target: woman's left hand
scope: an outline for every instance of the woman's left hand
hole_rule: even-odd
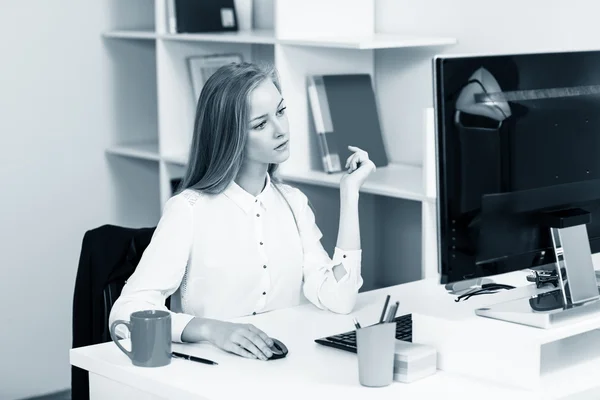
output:
[[[376,168],[375,164],[369,159],[367,152],[357,147],[352,146],[348,146],[348,150],[355,152],[348,157],[345,166],[347,172],[343,174],[340,183],[341,188],[345,190],[354,190],[358,191],[365,181],[366,179]]]

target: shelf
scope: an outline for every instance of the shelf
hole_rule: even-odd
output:
[[[176,41],[189,41],[212,42],[237,43],[262,44],[275,44],[276,41],[273,30],[267,30],[256,29],[252,30],[243,30],[235,32],[200,33],[190,33],[164,34],[157,35],[160,39]]]
[[[197,33],[159,34],[152,31],[137,31],[119,30],[106,32],[102,35],[107,38],[128,39],[159,39],[173,41],[185,41],[208,42],[263,44],[279,44],[301,46],[308,46],[355,49],[377,49],[437,46],[457,44],[456,38],[440,37],[427,37],[393,34],[377,34],[361,37],[315,37],[276,39],[273,30],[258,29],[233,32]]]
[[[186,166],[187,164],[188,155],[180,154],[182,155],[172,155],[170,156],[166,155],[161,157],[162,160],[168,163],[175,165],[182,166]]]
[[[415,47],[440,46],[456,44],[457,42],[456,38],[438,37],[427,37],[393,34],[373,34],[373,35],[357,37],[323,37],[288,39],[281,39],[277,42],[281,44],[304,46],[311,46],[337,48],[360,49],[373,49],[396,48]]]
[[[136,143],[123,144],[111,147],[106,149],[106,153],[116,155],[146,160],[159,161],[160,157],[158,149],[158,142],[138,142]]]
[[[422,168],[417,166],[398,164],[389,164],[388,166],[378,168],[369,177],[361,189],[361,192],[403,199],[419,201],[435,201],[435,199],[426,197],[424,193],[423,182]],[[326,187],[339,188],[339,183],[342,173],[337,173],[329,174],[322,171],[313,170],[293,171],[287,170],[282,167],[278,172],[279,177],[284,181],[316,185]],[[187,156],[181,155],[179,156],[163,156],[161,160],[176,165],[185,166],[187,162]]]
[[[361,188],[361,192],[397,198],[420,201],[426,200],[423,188],[422,168],[416,166],[397,164],[391,164],[387,166],[378,168],[368,178]],[[342,173],[329,174],[321,171],[310,170],[300,171],[285,171],[283,168],[279,175],[284,180],[292,182],[303,183],[335,188],[339,188],[339,183]]]
[[[155,39],[158,37],[157,33],[153,31],[147,31],[119,30],[114,31],[103,32],[103,37],[107,38],[126,39],[143,39],[141,40]]]

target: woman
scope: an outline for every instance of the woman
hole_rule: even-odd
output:
[[[202,89],[198,103],[188,167],[179,191],[168,200],[150,243],[111,311],[109,324],[118,319],[129,320],[130,313],[143,309],[165,309],[165,299],[171,295],[172,340],[176,342],[208,341],[226,351],[250,358],[269,359],[272,342],[268,335],[251,324],[237,324],[222,320],[298,305],[306,298],[317,307],[339,313],[349,313],[354,307],[358,291],[363,282],[360,273],[361,254],[358,213],[359,188],[375,167],[365,151],[353,147],[346,163],[347,172],[341,178],[340,196],[341,205],[338,237],[333,260],[320,244],[321,233],[306,197],[300,190],[279,182],[274,175],[278,165],[286,160],[293,145],[288,128],[285,102],[274,70],[248,63],[223,66],[209,78]]]

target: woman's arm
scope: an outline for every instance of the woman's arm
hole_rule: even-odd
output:
[[[117,319],[129,321],[132,312],[147,309],[156,309],[169,311],[165,305],[166,298],[174,293],[179,287],[184,276],[192,244],[193,231],[191,203],[182,195],[170,198],[165,206],[163,214],[157,226],[149,244],[143,253],[136,269],[130,277],[112,308],[109,318],[109,325]],[[181,333],[194,316],[171,311],[172,325],[172,341],[182,342]],[[127,330],[120,326],[117,332],[118,336],[127,337]]]
[[[180,286],[186,270],[193,242],[194,232],[192,205],[186,196],[198,194],[182,193],[182,195],[173,197],[168,201],[150,243],[144,252],[136,269],[127,282],[112,309],[109,319],[109,324],[118,319],[129,321],[132,312],[147,309],[159,309],[171,312],[172,332],[172,342],[191,342],[208,341],[225,350],[249,358],[259,358],[265,360],[273,355],[269,347],[273,342],[264,332],[250,324],[237,324],[219,320],[196,317],[192,315],[168,310],[165,305],[166,298],[174,293]],[[118,326],[117,335],[123,338],[128,336],[128,331],[122,326]]]
[[[361,275],[361,249],[358,205],[360,188],[370,173],[375,170],[375,165],[370,161],[366,152],[354,147],[348,147],[355,153],[349,157],[346,163],[349,172],[343,175],[340,184],[340,215],[337,242],[334,252],[333,259],[330,259],[320,244],[321,235],[314,221],[314,216],[310,208],[305,207],[303,212],[305,256],[304,277],[304,283],[303,290],[306,297],[313,303],[321,308],[326,308],[334,312],[345,314],[351,312],[354,307],[359,290],[363,283]]]
[[[360,189],[366,179],[376,168],[374,164],[368,157],[368,153],[356,147],[348,146],[349,149],[354,152],[347,160],[345,166],[348,172],[342,176],[340,183],[340,214],[337,247],[348,251],[361,249],[358,206]],[[338,281],[345,276],[346,272],[339,263],[333,269],[335,276]]]
[[[337,242],[336,247],[342,249],[349,251],[361,250],[360,233],[358,207],[359,197],[359,192],[341,186],[340,193],[340,215]],[[347,273],[342,264],[338,264],[333,267],[334,275],[337,281],[343,278]]]

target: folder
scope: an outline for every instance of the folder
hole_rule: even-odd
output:
[[[237,17],[234,0],[167,0],[167,24],[169,33],[192,33],[215,32],[238,31]]]
[[[388,166],[388,159],[382,135],[375,95],[370,74],[361,73],[357,74],[315,75],[308,76],[308,96],[318,140],[319,148],[324,171],[329,173],[340,172],[345,165],[346,159],[353,153],[346,147],[355,146],[368,152],[370,158],[377,167]]]

